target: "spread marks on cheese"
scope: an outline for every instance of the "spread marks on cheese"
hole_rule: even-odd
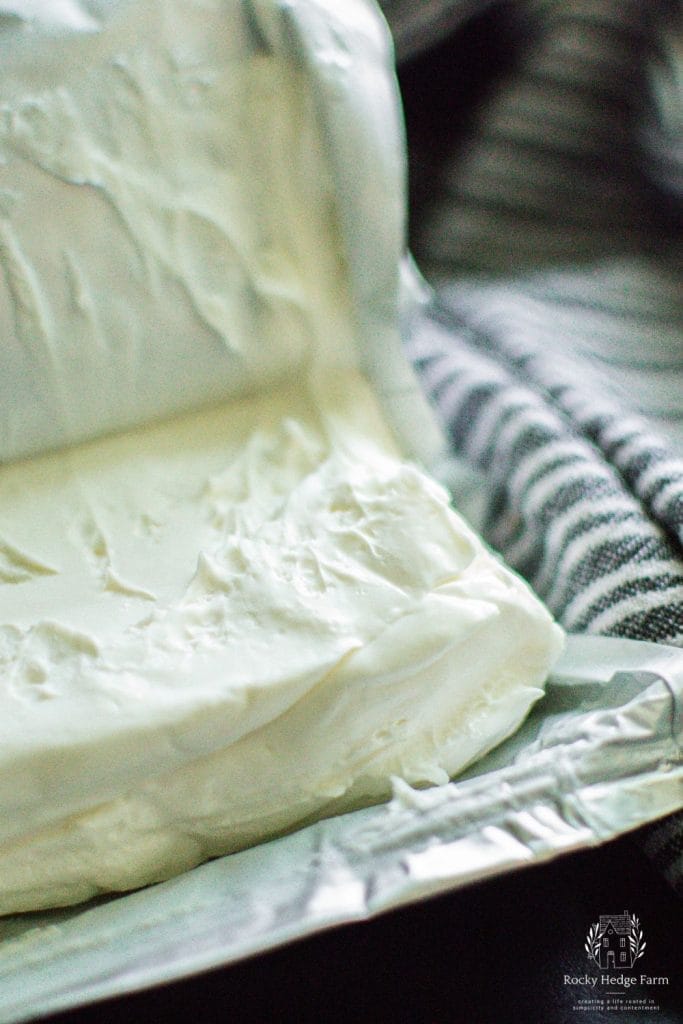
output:
[[[444,490],[401,455],[385,422],[389,409],[411,411],[401,435],[407,445],[416,401],[398,337],[404,206],[404,166],[385,30],[365,0],[87,0],[11,0],[12,17],[0,26],[0,517],[0,914],[75,903],[99,893],[144,885],[325,814],[388,796],[392,775],[417,785],[442,782],[513,732],[535,699],[561,644],[561,633],[529,588],[493,556],[450,507]]]
[[[417,784],[443,781],[514,729],[534,700],[560,644],[560,632],[528,588],[493,556],[451,509],[442,488],[398,456],[364,379],[355,374],[336,379],[327,393],[289,388],[8,466],[0,473],[0,535],[7,550],[22,553],[17,564],[44,568],[0,585],[0,909],[4,912],[79,900],[100,891],[139,885],[291,826],[308,815],[385,796],[392,774]]]

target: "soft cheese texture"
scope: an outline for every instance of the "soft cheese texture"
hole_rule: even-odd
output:
[[[105,0],[13,0],[0,8],[0,312],[3,316],[0,379],[0,494],[0,913],[63,905],[154,881],[308,819],[386,795],[392,774],[416,783],[441,782],[513,731],[535,698],[562,642],[560,631],[525,585],[498,562],[450,509],[444,491],[404,458],[409,435],[422,435],[397,334],[403,217],[403,167],[385,34],[370,5],[359,0]],[[385,423],[404,410],[400,445]]]
[[[387,39],[371,2],[257,0],[11,0],[0,1],[0,461],[18,458],[241,395],[292,376],[362,366],[378,390],[396,394],[412,384],[396,336],[405,209],[402,138]],[[413,387],[411,421],[418,401]]]
[[[512,731],[535,699],[560,642],[558,629],[524,584],[501,565],[449,508],[445,492],[415,468],[399,460],[362,379],[345,377],[316,398],[290,389],[8,467],[0,478],[0,516],[3,562],[0,709],[0,909],[4,912],[82,900],[97,892],[140,885],[283,829],[314,813],[385,795],[393,773],[415,783],[440,782]]]

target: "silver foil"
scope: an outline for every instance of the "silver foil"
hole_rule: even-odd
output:
[[[683,806],[683,650],[641,642],[591,637],[571,637],[565,654],[549,681],[546,693],[518,733],[456,782],[417,792],[398,780],[391,802],[313,824],[287,836],[204,865],[173,880],[95,905],[5,919],[0,922],[0,1022],[13,1022],[158,984],[229,963],[342,923],[362,920],[433,894],[447,893],[474,881],[599,844]]]

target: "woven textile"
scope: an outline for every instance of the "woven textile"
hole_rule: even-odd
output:
[[[441,76],[431,95],[429,59],[404,72],[414,183],[418,197],[411,243],[418,263],[435,288],[435,297],[407,341],[412,359],[445,424],[454,450],[486,475],[486,506],[478,529],[528,579],[567,629],[683,645],[683,277],[681,270],[680,144],[682,71],[678,5],[656,0],[530,0],[490,7],[475,38],[479,57],[485,62],[487,31],[498,36],[491,53],[501,53],[501,38],[514,41],[515,53],[502,70],[491,69],[491,81],[465,118],[456,96],[451,137],[446,123],[433,147],[414,123],[420,106],[433,102],[448,123],[448,59],[456,68],[469,39],[456,33],[438,56]],[[671,883],[683,892],[683,817],[682,813],[645,831],[644,844]]]

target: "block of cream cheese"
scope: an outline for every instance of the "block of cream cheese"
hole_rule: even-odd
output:
[[[328,0],[116,0],[4,0],[1,26],[0,301],[4,332],[0,358],[0,667],[0,914],[63,905],[150,883],[308,820],[386,796],[393,775],[418,785],[442,782],[511,733],[527,713],[562,645],[561,632],[526,585],[489,552],[450,507],[445,492],[410,461],[387,421],[387,394],[403,387],[397,332],[403,199],[399,139],[384,32],[369,3],[350,0],[340,12]]]
[[[385,796],[392,774],[417,784],[442,782],[511,732],[541,693],[541,686],[560,645],[559,630],[525,584],[501,565],[450,508],[445,493],[419,470],[399,459],[362,377],[344,377],[316,396],[290,388],[5,467],[0,479],[0,546],[4,584],[0,591],[0,909],[4,912],[79,901],[99,892],[142,885],[285,829],[306,818]]]

